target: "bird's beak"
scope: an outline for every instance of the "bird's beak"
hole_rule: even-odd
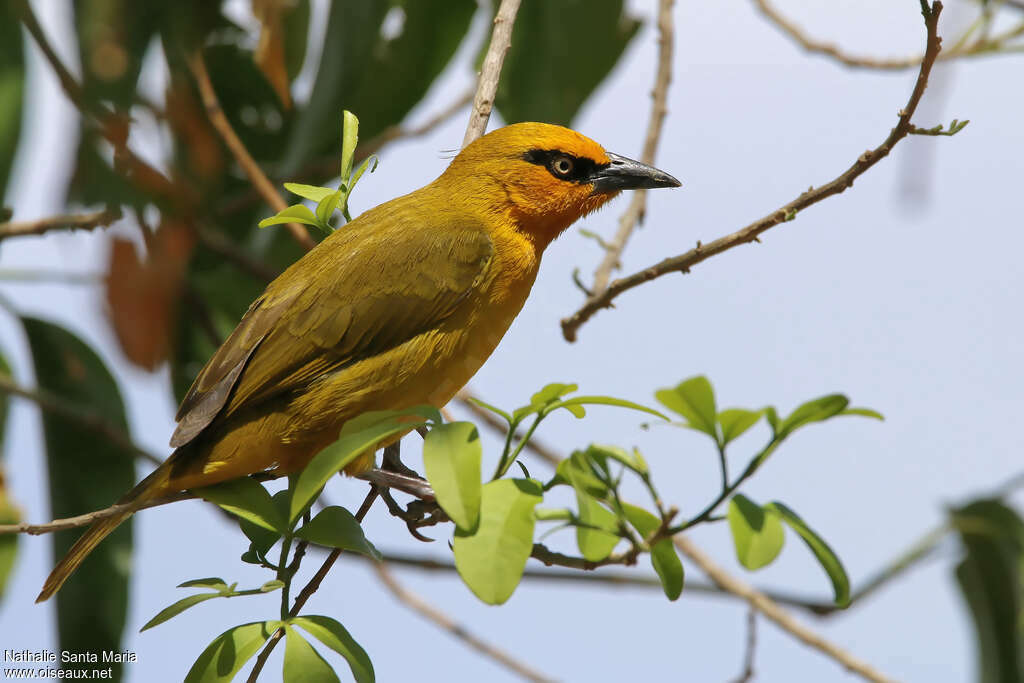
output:
[[[635,160],[612,153],[606,153],[610,160],[610,164],[595,170],[591,178],[595,193],[608,193],[631,189],[648,189],[664,187],[677,187],[682,184],[674,177],[658,169]]]

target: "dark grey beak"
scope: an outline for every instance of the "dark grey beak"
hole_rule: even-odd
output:
[[[597,168],[592,175],[590,179],[594,186],[594,193],[608,193],[631,189],[649,189],[665,187],[678,187],[682,184],[674,177],[658,169],[635,160],[612,153],[606,153],[611,162],[608,166]]]

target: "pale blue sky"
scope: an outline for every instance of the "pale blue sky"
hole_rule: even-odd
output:
[[[1021,436],[1013,426],[1024,408],[1020,310],[1024,141],[1020,56],[944,65],[920,112],[919,126],[970,118],[971,125],[955,138],[908,139],[848,192],[810,209],[749,245],[628,293],[582,328],[578,344],[565,344],[557,322],[581,303],[569,275],[578,265],[587,280],[600,254],[573,228],[549,249],[531,301],[471,387],[494,404],[513,407],[548,381],[577,381],[585,391],[651,402],[654,390],[698,373],[711,378],[723,405],[792,407],[803,400],[837,390],[887,415],[884,424],[853,418],[806,429],[783,448],[744,490],[756,500],[780,499],[801,513],[839,552],[856,585],[942,518],[944,508],[1006,479],[1020,469]],[[674,78],[659,165],[683,181],[681,190],[651,192],[648,219],[623,258],[626,272],[731,232],[835,175],[884,138],[909,94],[914,74],[850,71],[801,52],[758,17],[749,1],[679,4]],[[485,607],[453,576],[394,570],[397,578],[470,629],[561,680],[661,679],[723,682],[741,671],[746,609],[734,601],[687,595],[669,604],[660,592],[528,583],[502,608]],[[245,547],[236,529],[201,503],[189,502],[143,512],[136,517],[136,568],[125,644],[140,660],[125,667],[131,682],[178,679],[211,638],[232,625],[276,615],[277,597],[208,602],[142,636],[137,628],[160,609],[186,593],[172,587],[186,578],[216,575],[256,586],[270,577],[236,559]],[[912,682],[973,679],[973,636],[950,572],[957,548],[952,543],[933,561],[850,612],[822,623],[800,618],[889,675]],[[306,608],[338,617],[370,653],[381,681],[516,680],[401,606],[357,563],[342,562]],[[59,320],[93,344],[114,368],[125,394],[134,438],[155,452],[166,453],[174,408],[164,372],[149,375],[127,366],[107,327],[98,288],[1,284],[0,291],[24,312]],[[564,451],[595,441],[639,446],[650,462],[665,499],[687,511],[699,509],[717,490],[716,456],[697,434],[665,428],[642,432],[633,413],[594,409],[589,419],[552,418],[539,436]],[[24,219],[58,212],[46,185],[64,183],[75,114],[33,52],[31,108],[15,184],[6,199]],[[777,3],[817,35],[861,53],[903,55],[921,51],[924,33],[917,0],[791,1]],[[642,143],[654,68],[653,0],[629,4],[647,23],[611,77],[588,102],[575,127],[615,152],[635,157]],[[380,169],[362,183],[352,203],[356,212],[423,185],[445,168],[439,151],[458,147],[466,121],[462,115],[423,139],[396,143],[382,152]],[[45,538],[24,537],[11,591],[0,606],[3,648],[51,647],[55,640],[52,606],[31,604],[52,561]],[[110,232],[131,232],[125,225],[108,232],[6,241],[0,249],[0,268],[52,268],[95,273],[103,270]],[[7,479],[30,521],[48,520],[37,411],[18,401],[7,446]],[[778,563],[752,576],[737,566],[725,526],[710,526],[693,534],[725,566],[760,585],[827,597],[828,583],[808,552],[792,535]],[[842,681],[850,674],[762,621],[756,659],[757,681]],[[375,507],[366,524],[369,536],[380,548],[447,555],[443,539],[429,547],[409,539],[402,524]],[[466,48],[411,118],[420,122],[452,100],[470,81]],[[25,343],[11,323],[0,319],[0,343],[26,383],[31,381]],[[621,199],[578,225],[610,236],[627,201]],[[51,35],[64,35],[69,20],[60,3],[36,3]],[[363,484],[337,482],[330,500],[354,508],[363,497]],[[734,447],[734,471],[766,435],[756,429]],[[926,180],[926,198],[910,202],[900,191],[907,176]],[[559,534],[551,544],[571,550],[571,534]],[[265,680],[279,676],[280,647]],[[139,149],[154,150],[155,140],[141,135]],[[310,573],[320,557],[314,552],[304,563]],[[944,25],[956,19],[953,0]]]

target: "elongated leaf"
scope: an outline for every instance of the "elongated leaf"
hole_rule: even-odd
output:
[[[373,683],[375,679],[374,669],[370,660],[363,648],[355,641],[341,623],[329,617],[314,615],[297,617],[291,620],[292,625],[302,628],[322,643],[345,658],[357,683]]]
[[[507,122],[544,121],[565,125],[572,122],[583,103],[612,70],[641,23],[625,13],[623,0],[524,0],[518,14],[511,47],[506,57],[496,100],[497,107]]]
[[[215,503],[225,510],[262,528],[283,534],[287,529],[287,525],[266,489],[254,480],[245,477],[192,491],[205,500]]]
[[[556,469],[556,476],[544,487],[548,489],[559,484],[566,484],[589,495],[602,499],[608,494],[608,487],[593,472],[586,453],[581,451],[575,451],[570,457],[561,461]]]
[[[282,624],[279,620],[244,624],[229,629],[214,639],[206,649],[202,652],[185,677],[185,683],[228,683],[233,680],[235,675],[245,664],[263,645],[272,634]]]
[[[128,602],[128,581],[132,552],[132,523],[129,519],[107,537],[85,560],[57,595],[59,649],[77,652],[98,652],[119,650]],[[46,453],[52,518],[63,518],[106,507],[132,487],[135,480],[135,455],[99,436],[79,422],[44,410],[42,416]],[[99,357],[84,343],[66,330],[37,319],[24,317],[23,321],[32,355],[38,384],[41,389],[105,421],[115,429],[128,430],[123,404],[117,384]],[[73,530],[51,534],[54,557],[63,557],[80,532]],[[115,663],[113,676],[120,677],[120,666]]]
[[[300,474],[293,488],[290,517],[291,522],[297,519],[309,505],[329,479],[345,466],[367,451],[375,448],[381,441],[414,428],[423,422],[408,422],[396,417],[378,423],[362,430],[342,436],[339,440],[319,452]]]
[[[214,590],[221,591],[228,589],[228,584],[222,579],[218,577],[211,577],[189,580],[178,584],[177,588],[196,587],[209,588]]]
[[[354,156],[359,137],[358,133],[359,121],[357,117],[350,111],[344,109],[343,113],[342,134],[341,171],[340,176],[342,183],[348,184],[351,178],[354,164]]]
[[[978,671],[976,680],[982,683],[1001,683],[1005,681],[1020,681],[1024,676],[1024,593],[1024,523],[1018,513],[999,500],[984,499],[974,501],[951,512],[953,526],[958,533],[965,552],[955,571],[957,580],[971,614],[976,634]]]
[[[225,597],[223,593],[202,593],[188,596],[177,601],[171,605],[165,608],[147,622],[139,631],[142,632],[165,622],[176,616],[191,607],[213,598]]]
[[[329,222],[335,211],[339,207],[339,203],[342,199],[343,193],[339,190],[327,196],[318,203],[316,210],[316,216],[321,225],[330,228]]]
[[[576,526],[576,536],[579,549],[584,558],[590,561],[600,561],[607,557],[618,543],[620,539],[618,533],[618,522],[614,514],[602,506],[592,497],[577,490],[576,494],[580,521],[588,526]]]
[[[856,407],[852,408],[848,408],[840,412],[839,415],[850,416],[859,416],[871,418],[883,421],[885,419],[883,415],[877,411],[867,408]]]
[[[296,536],[320,545],[345,549],[381,560],[381,554],[366,538],[360,524],[348,510],[338,506],[329,506],[320,511],[312,520],[297,531]]]
[[[469,401],[494,413],[501,417],[510,424],[512,423],[513,419],[511,415],[503,410],[493,405],[474,397],[469,397]]]
[[[684,583],[684,570],[680,559],[671,540],[667,538],[659,541],[651,547],[651,563],[661,582],[663,590],[670,601],[676,600],[681,594]],[[628,521],[646,538],[655,532],[661,524],[657,516],[642,508],[623,502],[623,508]]]
[[[650,414],[663,419],[668,420],[665,415],[651,408],[627,400],[604,396],[579,396],[555,403],[550,409],[552,411],[556,409],[563,408],[570,409],[575,406],[594,405],[605,405],[626,408]]]
[[[527,416],[540,412],[563,396],[578,389],[578,385],[574,384],[556,383],[549,383],[532,395],[529,403],[525,406],[516,409],[513,413],[513,421],[518,422]]]
[[[4,198],[10,170],[13,163],[21,128],[25,76],[24,49],[21,25],[13,3],[4,3],[0,10],[0,206]]]
[[[318,203],[337,191],[330,188],[297,183],[287,182],[282,185],[290,192],[304,198]]]
[[[704,432],[718,441],[716,404],[712,387],[709,381],[702,375],[687,379],[672,389],[662,389],[656,392],[655,396],[665,407],[685,418],[691,428]]]
[[[723,446],[740,436],[756,424],[765,412],[740,409],[727,409],[720,412],[717,417],[718,422],[721,429]]]
[[[799,406],[777,426],[777,437],[784,438],[797,429],[811,423],[825,420],[839,414],[847,407],[849,400],[841,394],[831,394],[809,401]]]
[[[481,494],[481,472],[482,448],[475,425],[468,422],[457,422],[437,426],[429,432],[423,446],[424,465],[427,478],[433,488],[439,505],[459,528],[468,532],[475,531],[478,522]]]
[[[738,560],[747,569],[754,570],[764,567],[774,561],[782,549],[785,538],[783,527],[778,517],[772,514],[766,514],[765,509],[741,494],[736,494],[730,502],[727,516]]]
[[[850,584],[848,576],[839,558],[829,545],[792,510],[779,501],[773,501],[765,506],[766,509],[775,513],[792,529],[799,534],[815,556],[829,578],[833,586],[835,603],[845,607],[850,601]]]
[[[477,597],[487,604],[501,604],[509,599],[519,582],[533,546],[534,507],[542,501],[542,490],[538,482],[526,479],[500,479],[483,485],[479,526],[472,535],[456,528],[454,543],[455,563],[460,576]]]
[[[258,227],[265,228],[274,225],[294,222],[308,225],[323,229],[323,227],[315,214],[306,206],[302,204],[296,204],[288,207],[282,210],[275,215],[264,219],[259,222]]]
[[[283,675],[285,681],[302,681],[306,683],[337,683],[339,679],[331,667],[309,642],[304,639],[298,631],[286,624],[286,638]]]
[[[589,458],[594,459],[612,459],[622,464],[629,469],[642,475],[649,474],[649,469],[647,464],[640,452],[636,449],[631,453],[619,447],[595,444],[591,444],[587,449],[586,453]]]

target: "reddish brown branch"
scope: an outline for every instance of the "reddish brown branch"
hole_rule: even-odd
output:
[[[122,217],[122,213],[119,207],[111,207],[99,211],[83,214],[61,215],[26,221],[12,221],[0,224],[0,240],[12,237],[31,236],[41,235],[54,230],[92,230],[96,228],[108,226]]]

